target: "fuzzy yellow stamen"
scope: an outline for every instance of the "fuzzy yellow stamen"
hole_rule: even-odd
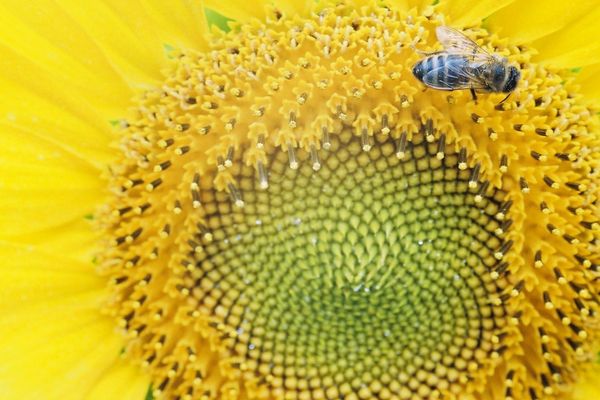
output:
[[[212,50],[201,55],[186,49],[175,55],[172,69],[160,88],[144,93],[124,132],[123,157],[113,169],[114,200],[103,218],[109,237],[103,263],[115,286],[110,308],[130,338],[126,352],[151,371],[155,396],[169,398],[401,399],[472,398],[556,398],[575,377],[572,366],[587,352],[598,308],[598,138],[588,133],[597,127],[592,111],[582,106],[564,74],[530,63],[530,51],[515,47],[477,27],[465,32],[491,51],[502,53],[522,68],[521,88],[502,106],[495,95],[485,95],[475,104],[468,93],[425,90],[410,72],[419,57],[411,47],[434,45],[433,32],[444,18],[430,9],[426,16],[375,6],[356,9],[343,5],[322,6],[313,16],[284,16],[278,12],[214,39]]]

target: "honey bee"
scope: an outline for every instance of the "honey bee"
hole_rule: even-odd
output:
[[[487,52],[462,33],[454,29],[445,26],[441,26],[436,28],[436,35],[444,50],[431,53],[418,52],[427,56],[415,64],[412,71],[415,77],[427,86],[435,89],[452,91],[457,90],[469,89],[474,100],[477,100],[476,92],[508,93],[501,103],[505,101],[516,88],[520,78],[520,72],[515,66],[509,65],[507,59]]]

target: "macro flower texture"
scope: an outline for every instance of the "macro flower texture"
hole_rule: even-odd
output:
[[[452,0],[219,1],[213,0],[3,0],[0,4],[0,339],[0,399],[350,400],[591,400],[600,399],[600,204],[600,7],[596,1]],[[478,93],[475,100],[468,90],[447,91],[425,86],[413,73],[413,66],[429,54],[443,50],[435,31],[448,26],[518,69],[521,77],[513,93]]]

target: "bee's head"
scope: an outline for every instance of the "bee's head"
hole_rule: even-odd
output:
[[[508,68],[506,80],[502,89],[502,92],[507,93],[509,93],[515,90],[520,79],[520,71],[514,66],[509,66]]]

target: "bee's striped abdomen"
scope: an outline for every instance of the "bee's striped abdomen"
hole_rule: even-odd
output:
[[[469,76],[463,72],[469,67],[468,59],[462,55],[446,54],[437,54],[425,58],[416,63],[413,69],[413,73],[415,77],[427,85],[436,88],[452,90],[465,87],[469,82]]]

